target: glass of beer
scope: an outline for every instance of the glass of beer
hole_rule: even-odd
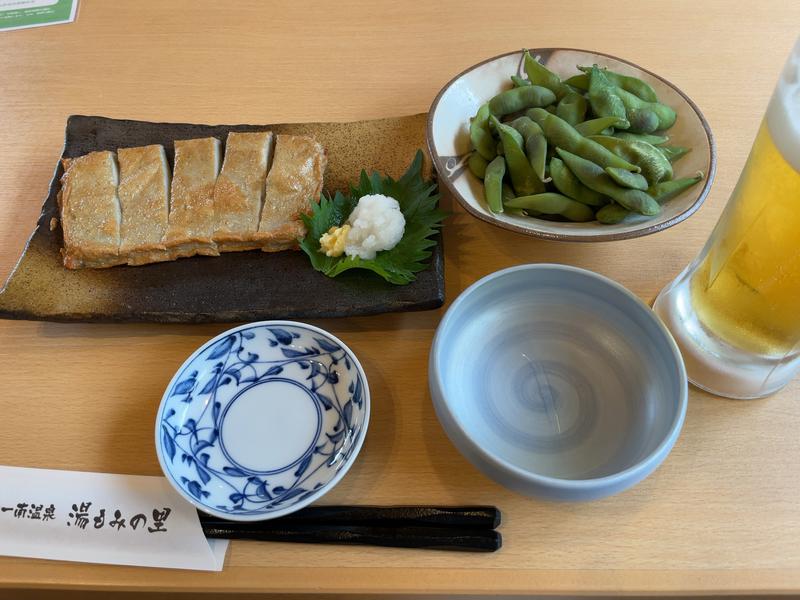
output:
[[[716,227],[699,255],[656,299],[654,309],[671,331],[682,352],[690,382],[717,395],[735,398],[757,398],[772,394],[787,384],[800,369],[800,43],[798,39],[776,86],[745,167]]]

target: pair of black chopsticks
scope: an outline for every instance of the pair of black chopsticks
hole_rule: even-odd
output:
[[[271,520],[255,522],[228,521],[198,512],[206,538],[311,543],[348,544],[480,552],[495,552],[502,546],[501,534],[495,530],[502,518],[497,507],[483,506],[449,507],[433,506],[316,506],[306,508],[286,516]]]

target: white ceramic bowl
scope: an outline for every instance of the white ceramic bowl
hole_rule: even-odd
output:
[[[709,192],[716,171],[716,151],[710,127],[695,103],[678,88],[666,80],[628,61],[598,52],[561,48],[529,49],[550,69],[565,78],[579,73],[575,66],[597,64],[618,72],[641,78],[654,88],[660,100],[675,109],[678,120],[669,131],[670,145],[691,147],[692,151],[674,164],[675,178],[693,176],[699,171],[705,174],[705,180],[664,204],[661,214],[655,217],[632,216],[617,224],[555,222],[505,213],[497,214],[491,212],[485,202],[483,184],[466,169],[466,162],[470,149],[469,122],[480,106],[501,91],[511,87],[509,76],[514,74],[525,75],[522,65],[523,51],[516,51],[488,59],[465,70],[446,84],[433,101],[428,117],[427,142],[440,182],[444,184],[466,210],[476,217],[505,229],[539,238],[563,241],[606,241],[631,238],[654,233],[683,221],[698,209]]]
[[[670,334],[647,305],[619,284],[587,270],[561,265],[541,264],[519,266],[493,273],[468,288],[452,303],[436,332],[430,356],[429,379],[432,398],[440,422],[455,446],[478,468],[501,484],[522,493],[560,500],[587,500],[606,496],[628,488],[646,477],[665,459],[680,433],[687,406],[687,380],[681,356]]]
[[[168,480],[184,498],[205,512],[227,519],[246,521],[264,520],[286,515],[316,501],[336,485],[353,464],[367,432],[371,401],[366,377],[356,357],[343,342],[326,331],[310,325],[286,321],[267,321],[243,325],[229,330],[206,342],[185,361],[165,390],[156,419],[155,435],[158,460]]]

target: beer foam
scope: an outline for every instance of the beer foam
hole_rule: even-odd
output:
[[[779,80],[768,107],[766,117],[770,133],[775,144],[785,159],[795,170],[800,171],[800,38],[798,38],[780,76]]]

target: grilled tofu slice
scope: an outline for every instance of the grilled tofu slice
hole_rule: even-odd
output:
[[[306,136],[278,135],[272,165],[267,176],[265,190],[265,198],[258,230],[262,250],[269,252],[296,247],[298,239],[305,235],[305,228],[299,215],[311,213],[312,202],[318,202],[323,183],[323,176],[328,161],[323,147],[313,138]]]
[[[216,227],[213,237],[220,252],[260,249],[261,245],[257,239],[257,234],[264,198],[265,181],[272,152],[273,135],[271,131],[246,133],[230,132],[227,137],[224,161],[214,189],[214,211]]]
[[[64,265],[70,269],[109,267],[126,262],[119,255],[121,210],[117,192],[119,176],[115,153],[108,151],[98,151],[72,159],[64,159],[62,163],[65,171],[61,179],[61,189],[58,195],[64,243],[62,253]]]
[[[213,200],[215,183],[220,169],[220,141],[212,137],[198,139],[174,141],[175,157],[171,190],[171,203],[167,230],[164,241],[170,259],[200,255],[218,256],[219,252],[213,240],[213,235],[215,228]]]
[[[149,145],[141,147],[118,149],[117,153],[120,170],[120,180],[118,191],[121,210],[121,221],[119,257],[130,265],[141,265],[170,259],[163,241],[168,226],[170,181],[170,173],[163,145]]]

